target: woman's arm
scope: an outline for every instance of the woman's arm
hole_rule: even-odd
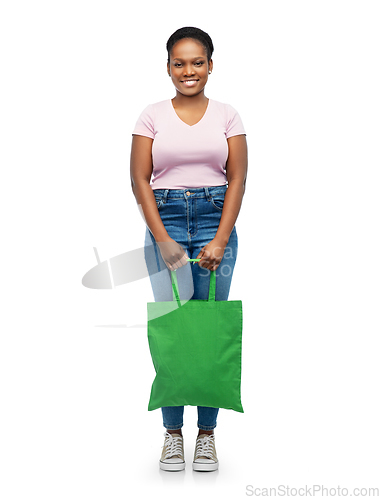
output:
[[[213,271],[217,269],[223,257],[224,251],[238,216],[245,190],[248,162],[247,144],[245,135],[237,135],[227,139],[229,149],[229,153],[226,165],[226,173],[228,184],[228,188],[226,191],[221,218],[217,232],[213,240],[203,248],[196,258],[202,259],[198,264],[202,267]]]
[[[188,264],[186,260],[187,256],[182,247],[171,238],[169,236],[161,219],[156,203],[154,194],[150,184],[150,180],[153,168],[152,159],[152,149],[153,139],[143,136],[133,134],[130,159],[130,174],[132,190],[137,202],[141,207],[146,224],[153,235],[160,249],[162,257],[170,270],[175,269],[183,265]]]

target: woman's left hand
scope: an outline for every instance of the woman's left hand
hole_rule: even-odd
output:
[[[220,264],[224,254],[225,248],[224,244],[215,238],[205,246],[201,250],[196,258],[202,260],[198,263],[200,267],[214,271],[217,269]]]

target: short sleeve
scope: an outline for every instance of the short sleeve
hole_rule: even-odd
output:
[[[141,113],[137,121],[133,130],[132,134],[140,135],[149,137],[154,139],[155,135],[153,105],[149,104]]]
[[[246,133],[241,119],[238,113],[231,105],[227,105],[227,112],[226,135],[226,139],[233,136],[242,134],[246,135]]]

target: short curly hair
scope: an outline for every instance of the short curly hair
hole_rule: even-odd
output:
[[[175,43],[184,38],[191,38],[196,40],[200,42],[206,50],[208,62],[211,59],[214,48],[213,43],[210,36],[204,31],[198,28],[194,27],[182,27],[174,32],[169,38],[167,42],[166,46],[168,53],[168,64],[170,61],[170,57],[171,51]]]

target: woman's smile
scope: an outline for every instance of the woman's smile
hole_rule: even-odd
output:
[[[188,79],[190,80],[186,80],[180,81],[187,87],[192,87],[196,85],[199,80],[195,79]]]

